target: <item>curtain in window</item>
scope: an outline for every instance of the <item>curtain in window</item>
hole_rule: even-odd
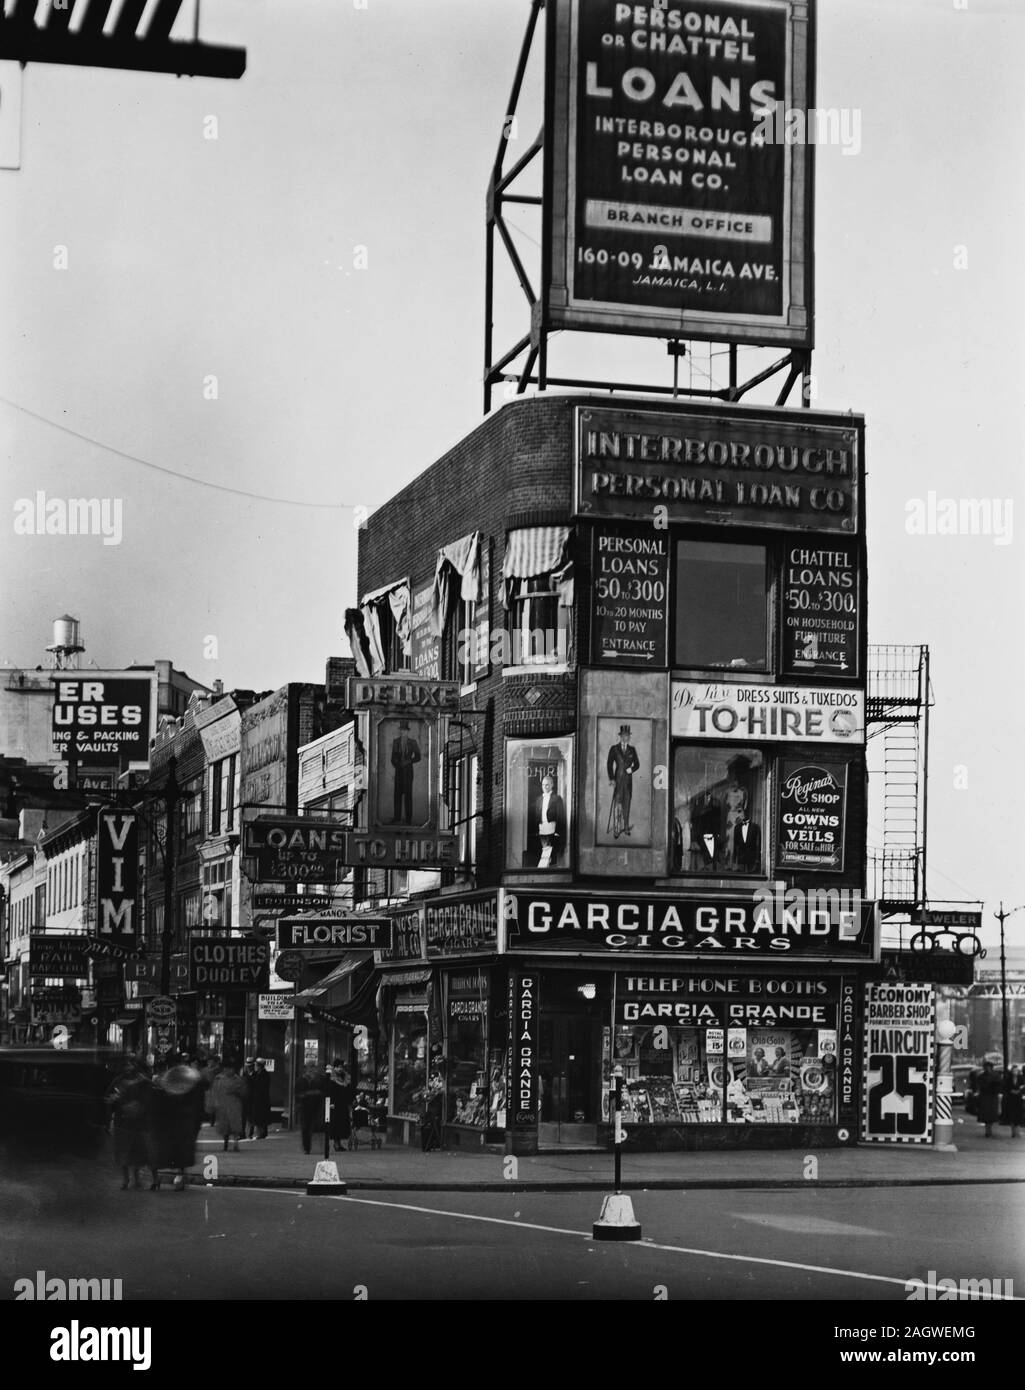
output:
[[[431,627],[435,636],[442,636],[446,617],[449,611],[453,574],[460,578],[460,598],[468,602],[479,602],[482,595],[481,572],[481,537],[479,532],[474,532],[443,548],[438,551],[432,602]]]
[[[551,574],[553,589],[558,592],[560,606],[571,607],[573,603],[573,563],[570,557],[570,527],[552,526],[519,529],[511,531],[508,536],[503,569],[503,602],[506,609],[510,607],[517,581]]]

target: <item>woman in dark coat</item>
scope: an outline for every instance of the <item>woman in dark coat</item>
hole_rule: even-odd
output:
[[[1025,1093],[1023,1093],[1023,1083],[1025,1079],[1019,1066],[1015,1065],[1006,1073],[1004,1089],[1001,1122],[1011,1127],[1011,1137],[1020,1137],[1020,1127],[1025,1117]]]
[[[178,1170],[172,1186],[179,1191],[185,1188],[185,1170],[194,1164],[196,1138],[203,1120],[203,1089],[199,1072],[191,1066],[175,1063],[154,1081],[154,1111],[150,1134],[153,1148],[152,1167],[172,1167]],[[153,1186],[159,1186],[158,1178]]]
[[[993,1125],[999,1120],[1003,1087],[1000,1076],[996,1073],[993,1063],[987,1060],[983,1065],[983,1070],[976,1083],[977,1101],[977,1119],[985,1125],[985,1137],[993,1137]]]
[[[329,1069],[328,1096],[331,1103],[330,1118],[330,1135],[335,1151],[341,1151],[351,1138],[351,1109],[354,1097],[354,1090],[345,1073],[344,1067],[340,1059],[336,1059],[333,1069]]]
[[[129,1189],[131,1172],[136,1190],[142,1186],[139,1175],[141,1167],[150,1164],[150,1150],[148,1138],[153,1105],[153,1087],[149,1079],[140,1069],[134,1058],[129,1058],[105,1099],[110,1111],[114,1141],[115,1163],[121,1167],[123,1175],[122,1190]],[[155,1169],[152,1177],[156,1181]]]

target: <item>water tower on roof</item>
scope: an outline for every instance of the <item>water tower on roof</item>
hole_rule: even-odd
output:
[[[52,669],[61,670],[77,669],[79,665],[79,656],[85,649],[80,639],[80,624],[78,619],[69,615],[64,615],[53,620],[53,642],[47,649],[52,658]]]

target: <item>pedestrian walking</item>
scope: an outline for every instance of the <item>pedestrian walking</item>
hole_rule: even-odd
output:
[[[264,1058],[256,1057],[253,1076],[250,1080],[251,1095],[250,1100],[252,1122],[257,1138],[266,1139],[270,1120],[270,1074],[266,1069],[266,1064]]]
[[[242,1100],[242,1135],[246,1138],[253,1138],[255,1133],[252,1110],[253,1102],[252,1082],[256,1070],[254,1057],[248,1057],[240,1074],[245,1085]]]
[[[354,1095],[354,1089],[350,1083],[341,1059],[336,1058],[333,1067],[328,1069],[328,1097],[331,1103],[330,1114],[330,1135],[335,1152],[341,1151],[351,1139],[351,1111]]]
[[[1001,1123],[1010,1126],[1012,1139],[1020,1137],[1020,1130],[1025,1112],[1025,1095],[1023,1091],[1025,1080],[1021,1068],[1015,1064],[1005,1074]]]
[[[215,1126],[223,1141],[224,1152],[228,1150],[230,1141],[234,1140],[234,1152],[238,1151],[240,1139],[243,1135],[246,1082],[232,1063],[227,1062],[215,1080],[211,1092]]]
[[[307,1066],[298,1081],[296,1088],[297,1116],[301,1129],[303,1151],[307,1154],[311,1153],[313,1128],[318,1115],[322,1114],[326,1090],[326,1083],[312,1066]]]
[[[186,1185],[186,1170],[194,1165],[196,1139],[203,1118],[203,1096],[202,1079],[198,1070],[172,1057],[165,1069],[154,1081],[154,1107],[151,1122],[151,1167],[155,1170],[166,1166],[178,1170],[172,1185],[177,1190],[184,1190]],[[152,1187],[159,1188],[159,1176],[155,1175]]]
[[[150,1164],[149,1130],[153,1106],[153,1085],[133,1056],[125,1060],[121,1073],[110,1088],[106,1098],[113,1135],[115,1164],[121,1168],[123,1176],[121,1191],[129,1188],[131,1175],[136,1189],[141,1188],[140,1169]],[[153,1184],[157,1179],[157,1172],[153,1169]]]
[[[999,1120],[1003,1087],[1000,1076],[995,1071],[993,1062],[988,1059],[983,1062],[983,1069],[976,1082],[977,1104],[977,1119],[985,1125],[985,1137],[994,1137],[993,1126]]]

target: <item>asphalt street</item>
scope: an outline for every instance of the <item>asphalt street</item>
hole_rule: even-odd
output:
[[[907,1281],[915,1278],[1012,1279],[1017,1296],[1025,1295],[1025,1184],[983,1186],[765,1191],[638,1192],[631,1195],[644,1238],[638,1243],[596,1243],[590,1233],[600,1207],[600,1193],[380,1192],[311,1197],[295,1190],[193,1186],[184,1191],[119,1191],[118,1175],[94,1157],[0,1154],[0,1299],[13,1299],[16,1280],[45,1269],[48,1278],[121,1278],[125,1300],[618,1300],[907,1301]]]

